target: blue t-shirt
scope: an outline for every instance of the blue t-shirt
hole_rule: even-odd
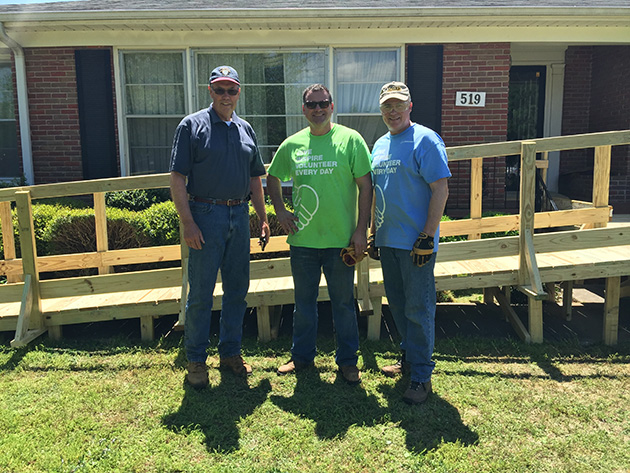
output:
[[[415,123],[398,135],[385,134],[375,143],[372,154],[373,179],[375,192],[375,208],[376,246],[410,250],[419,234],[423,231],[427,217],[429,203],[432,194],[429,184],[451,175],[447,162],[447,156],[444,143],[437,133],[421,125]],[[435,236],[435,252],[438,248],[439,228]]]
[[[233,113],[231,126],[221,120],[213,109],[210,107],[185,117],[180,123],[175,133],[172,150],[170,169],[188,177],[187,188],[189,194],[200,197],[219,200],[238,199],[246,199],[250,193],[250,178],[263,175],[265,171],[254,131],[250,125]]]

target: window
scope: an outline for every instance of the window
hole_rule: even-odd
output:
[[[145,53],[123,53],[123,74],[125,110],[129,156],[129,170],[131,175],[161,172],[168,172],[171,148],[174,132],[181,119],[186,115],[184,77],[184,56],[182,52],[149,52]]]
[[[123,104],[129,171],[131,175],[168,171],[173,136],[177,125],[186,114],[208,107],[211,100],[208,90],[209,73],[216,67],[225,64],[233,66],[238,72],[242,83],[242,91],[236,111],[239,116],[250,122],[256,133],[264,162],[269,164],[276,149],[284,139],[308,125],[301,111],[302,93],[307,86],[316,83],[323,83],[331,89],[335,103],[335,120],[359,131],[370,145],[387,131],[379,113],[378,96],[382,84],[399,78],[400,53],[398,49],[378,50],[358,50],[340,49],[334,51],[334,83],[330,84],[329,49],[304,50],[256,51],[237,51],[217,54],[207,50],[193,50],[188,62],[183,51],[126,51],[121,53],[121,81],[124,93]],[[192,89],[188,90],[189,77]]]
[[[14,92],[12,68],[10,64],[0,63],[0,178],[12,178],[20,176],[20,167],[18,155],[17,136],[17,125],[15,115]]]
[[[327,54],[323,51],[281,52],[218,54],[212,54],[201,51],[196,53],[197,87],[197,109],[209,106],[208,80],[210,73],[215,67],[226,64],[234,67],[239,74],[242,88],[241,96],[237,105],[236,113],[251,124],[256,134],[264,163],[270,163],[276,149],[284,139],[308,125],[301,111],[303,90],[310,84],[327,82]]]
[[[335,78],[336,84],[334,100],[336,108],[338,122],[357,130],[361,133],[370,148],[379,137],[386,133],[387,129],[381,117],[378,100],[380,89],[385,83],[399,79],[399,50],[347,50],[337,49],[335,53]]]

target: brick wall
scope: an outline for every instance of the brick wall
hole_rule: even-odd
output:
[[[563,135],[630,129],[630,89],[627,84],[630,73],[630,46],[581,46],[568,48],[566,54],[565,85],[562,132]],[[561,153],[559,191],[574,199],[592,201],[593,151],[574,150]],[[616,211],[630,212],[630,146],[615,146],[612,153],[610,191],[610,202]]]
[[[630,46],[598,46],[593,48],[593,62],[590,117],[590,124],[589,131],[594,132],[630,129]],[[614,147],[612,152],[611,175],[627,175],[630,171],[630,146]]]
[[[79,180],[83,178],[77,97],[74,49],[68,48],[35,48],[25,50],[29,100],[34,173],[36,184]]]
[[[505,141],[507,133],[507,121],[510,56],[510,45],[505,43],[479,44],[448,44],[444,46],[442,104],[442,136],[447,146]],[[505,208],[505,159],[484,159],[483,200],[484,210],[501,210]],[[450,195],[447,208],[449,215],[458,216],[469,213],[470,203],[470,167],[468,162],[450,164],[453,175],[449,182]],[[486,92],[486,106],[478,108],[474,107],[455,107],[455,96],[457,91],[471,91]]]

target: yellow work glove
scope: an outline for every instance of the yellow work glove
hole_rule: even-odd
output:
[[[426,234],[422,231],[413,246],[412,250],[410,254],[412,257],[413,261],[416,266],[421,267],[430,261],[433,254],[434,244],[433,237]]]

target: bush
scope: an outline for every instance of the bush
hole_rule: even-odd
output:
[[[281,226],[278,221],[273,205],[267,203],[265,206],[268,222],[270,229],[271,236],[277,236],[285,234]],[[260,235],[260,222],[256,213],[252,206],[250,206],[249,214],[250,218],[250,233],[252,238],[259,237]]]
[[[169,189],[137,189],[134,190],[110,192],[106,194],[106,205],[110,207],[135,211],[140,211],[145,210],[157,203],[165,202],[170,200],[170,193]]]
[[[174,203],[170,201],[155,204],[141,213],[142,217],[146,220],[146,225],[148,233],[152,241],[153,245],[158,246],[176,244],[180,244],[179,219]]]
[[[63,213],[58,213],[56,217],[46,229],[43,239],[48,246],[49,254],[59,254],[92,252],[96,251],[95,223],[93,209],[70,209]],[[145,219],[136,212],[114,208],[107,210],[107,219],[108,249],[114,249],[133,248],[149,246],[151,242]]]

